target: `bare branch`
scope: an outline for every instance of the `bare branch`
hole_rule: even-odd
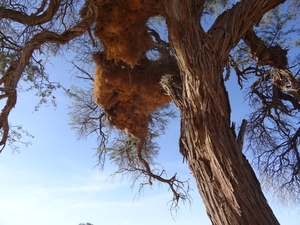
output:
[[[247,125],[248,122],[244,119],[243,118],[239,133],[238,134],[237,140],[239,147],[240,151],[242,152],[243,149],[244,139],[245,134]]]
[[[43,31],[37,34],[29,41],[25,45],[22,53],[18,60],[13,61],[3,76],[0,80],[0,85],[4,86],[3,90],[7,90],[3,96],[7,97],[6,103],[2,110],[0,117],[0,126],[3,130],[3,135],[0,144],[4,146],[7,139],[9,130],[8,119],[9,114],[11,110],[15,105],[17,96],[16,88],[18,83],[25,68],[31,58],[34,51],[40,48],[42,44],[47,43],[51,43],[64,44],[68,42],[74,38],[79,36],[86,32],[93,23],[95,19],[93,13],[87,13],[80,23],[60,34],[55,33],[50,31]],[[53,1],[54,3],[58,3],[57,1]]]
[[[280,46],[273,46],[267,47],[263,41],[256,35],[252,27],[244,34],[243,39],[245,42],[250,48],[253,55],[254,60],[260,65],[268,65],[274,67],[274,68],[283,69],[287,67],[287,50],[282,49]]]
[[[73,66],[78,70],[86,76],[81,77],[83,76],[75,76],[78,78],[85,80],[89,80],[93,82],[94,80],[93,76],[88,72],[84,70],[84,69],[77,65],[73,62],[72,61]]]
[[[24,12],[20,12],[2,7],[0,7],[0,18],[5,18],[24,24],[31,26],[38,25],[45,23],[53,19],[53,17],[59,8],[61,1],[62,0],[50,0],[47,10],[45,10],[43,14],[39,15],[38,15],[44,8],[47,1],[45,0],[41,3],[41,5],[37,10],[36,12],[30,15],[25,14]]]
[[[251,1],[240,1],[237,3],[230,9],[226,11],[218,17],[214,23],[211,27],[208,32],[212,37],[216,52],[220,55],[227,57],[232,48],[236,45],[248,30],[255,25],[259,23],[264,14],[278,5],[286,1],[284,0],[268,0],[264,1],[256,0]],[[226,57],[219,60],[222,62],[226,61]]]

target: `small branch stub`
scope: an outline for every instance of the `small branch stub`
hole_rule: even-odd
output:
[[[237,140],[239,148],[240,151],[242,152],[244,140],[245,132],[246,132],[247,122],[248,124],[247,120],[243,119],[242,122],[238,135]]]

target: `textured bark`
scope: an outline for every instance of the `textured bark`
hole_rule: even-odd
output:
[[[0,7],[0,18],[5,18],[10,19],[17,22],[31,26],[36,25],[40,25],[49,21],[52,20],[59,7],[61,3],[61,0],[51,0],[49,3],[48,7],[45,11],[44,9],[46,5],[46,0],[42,2],[40,7],[35,11],[37,12],[30,14],[32,15],[27,15],[26,13],[22,12],[14,11],[16,10],[7,9],[4,7]],[[44,12],[40,15],[38,14],[42,12]]]
[[[183,1],[175,0],[166,0],[165,3],[170,41],[181,71],[180,78],[165,79],[164,84],[172,99],[180,110],[181,114],[181,134],[180,143],[181,151],[186,159],[195,179],[209,216],[213,225],[251,225],[274,225],[279,224],[271,209],[268,205],[255,174],[240,148],[240,141],[236,140],[236,136],[230,125],[230,106],[228,96],[222,76],[224,65],[230,51],[250,28],[257,24],[264,13],[282,2],[277,0],[264,0],[242,1],[221,15],[207,33],[199,25],[199,16],[203,1],[187,0]]]

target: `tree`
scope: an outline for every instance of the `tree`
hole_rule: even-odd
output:
[[[230,74],[230,68],[234,70],[242,87],[245,78],[253,81],[249,94],[250,99],[256,111],[250,116],[248,135],[252,149],[262,149],[255,152],[266,176],[275,175],[278,181],[282,179],[282,184],[292,189],[299,186],[299,127],[293,123],[298,118],[299,106],[299,63],[289,66],[287,58],[287,50],[283,46],[291,41],[284,38],[289,34],[295,34],[299,30],[285,25],[297,16],[297,11],[291,11],[288,3],[279,9],[282,0],[265,0],[241,1],[230,7],[228,1],[184,0],[136,1],[95,1],[87,0],[84,4],[78,0],[61,0],[42,1],[39,8],[30,7],[30,3],[25,0],[21,3],[10,1],[1,3],[0,11],[1,23],[2,61],[1,99],[7,99],[0,118],[0,122],[3,134],[0,144],[5,146],[9,132],[8,115],[16,103],[16,87],[22,76],[34,84],[39,79],[43,80],[37,87],[43,97],[51,96],[50,92],[57,87],[51,83],[43,70],[43,64],[34,57],[34,51],[62,51],[58,44],[68,44],[74,46],[81,40],[78,36],[83,35],[91,41],[98,53],[94,55],[96,66],[95,79],[88,75],[95,83],[94,93],[97,104],[101,106],[103,111],[89,104],[91,112],[96,112],[96,117],[89,113],[87,117],[100,124],[99,135],[100,156],[106,153],[108,149],[105,144],[105,135],[102,131],[103,120],[107,119],[114,126],[131,134],[121,136],[121,147],[117,147],[120,151],[111,151],[109,155],[119,163],[126,157],[125,169],[133,168],[133,172],[139,171],[149,177],[148,183],[157,180],[167,183],[173,191],[175,202],[187,196],[180,194],[184,184],[174,176],[169,179],[161,177],[163,174],[153,172],[148,150],[152,148],[149,127],[153,113],[156,109],[172,100],[180,111],[181,129],[179,148],[194,177],[210,218],[213,224],[279,224],[267,203],[255,174],[242,151],[246,122],[242,124],[239,134],[235,134],[235,128],[230,117],[231,110],[225,83]],[[165,18],[169,35],[169,43],[161,39],[155,30],[147,28],[147,21],[154,16],[161,16]],[[216,19],[206,32],[199,21],[203,21],[207,15],[217,14]],[[146,55],[149,50],[155,50],[159,57],[154,59]],[[79,49],[83,56],[87,54],[85,45],[81,45],[85,50]],[[293,1],[293,7],[299,7],[299,1]],[[92,123],[85,121],[81,123],[88,127]],[[159,81],[168,96],[158,86]],[[68,93],[75,99],[79,96]],[[283,34],[284,27],[288,27],[287,31]],[[217,12],[224,9],[222,13]]]

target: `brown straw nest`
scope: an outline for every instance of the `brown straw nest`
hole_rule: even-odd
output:
[[[98,1],[96,4],[97,12],[96,24],[94,32],[95,36],[100,39],[107,57],[107,59],[115,59],[116,62],[121,60],[133,67],[139,59],[141,54],[149,50],[154,45],[151,37],[147,30],[147,22],[151,16],[163,15],[163,8],[161,0],[114,0],[112,1]]]
[[[94,54],[94,59],[96,63],[96,67],[94,83],[94,97],[97,104],[105,110],[108,119],[112,125],[121,130],[125,130],[137,138],[142,138],[146,136],[148,131],[148,125],[151,120],[151,113],[161,106],[171,101],[170,97],[166,94],[159,84],[161,79],[164,74],[179,74],[179,70],[175,59],[166,47],[164,51],[160,51],[157,44],[165,43],[158,38],[154,31],[149,32],[147,25],[149,18],[160,15],[164,15],[164,8],[161,0],[99,0],[92,3],[93,7],[88,5],[80,12],[83,17],[92,7],[96,17],[96,22],[94,33],[103,46],[104,52]],[[159,60],[150,60],[145,56],[146,52],[156,47],[160,54]],[[156,41],[156,46],[152,39],[152,35]]]
[[[170,97],[166,94],[159,84],[162,76],[165,74],[170,74],[179,73],[175,58],[171,55],[168,60],[164,59],[154,60],[156,61],[150,60],[145,57],[133,68],[123,62],[116,63],[112,60],[107,60],[105,53],[98,53],[93,55],[96,63],[96,67],[94,83],[94,97],[97,104],[105,110],[108,119],[112,125],[119,129],[124,130],[138,138],[145,137],[148,130],[148,124],[151,120],[150,114],[159,107],[170,102],[171,101]]]

